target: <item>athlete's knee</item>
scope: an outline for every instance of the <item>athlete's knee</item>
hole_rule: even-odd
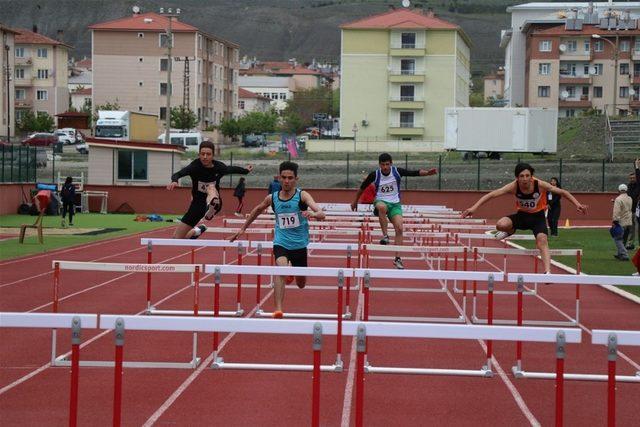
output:
[[[386,215],[387,211],[387,209],[386,205],[382,204],[377,204],[379,205],[376,205],[377,210],[380,215]]]
[[[507,217],[504,217],[497,221],[496,225],[496,229],[507,232],[512,230],[513,226],[511,219]]]
[[[548,243],[548,239],[547,234],[543,233],[538,233],[536,236],[536,241],[538,245],[547,245]]]

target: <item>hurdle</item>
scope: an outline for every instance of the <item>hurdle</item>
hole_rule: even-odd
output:
[[[462,259],[467,259],[467,247],[458,246],[448,246],[449,240],[449,233],[434,233],[436,236],[447,236],[446,245],[442,246],[391,245],[369,244],[362,245],[362,254],[364,258],[364,266],[369,268],[371,259],[387,259],[387,257],[381,256],[374,256],[369,252],[391,252],[414,253],[420,254],[419,256],[409,257],[403,257],[407,260],[417,260],[421,261],[436,260],[438,270],[440,269],[442,257],[429,258],[430,254],[444,254],[444,270],[448,270],[449,262],[449,254],[453,255],[453,261],[457,267],[458,254],[463,254]]]
[[[196,248],[212,247],[223,248],[223,261],[226,265],[226,249],[237,249],[237,257],[236,261],[238,265],[243,265],[243,259],[249,255],[250,241],[242,240],[231,242],[224,240],[184,239],[148,238],[141,238],[141,245],[147,245],[149,254],[154,246],[166,246],[187,247],[191,247],[191,263],[195,264],[196,259],[195,252]],[[230,286],[236,287],[236,310],[221,311],[219,314],[223,316],[242,316],[244,312],[241,302],[242,290],[242,275],[238,274],[236,278],[236,283]],[[159,315],[187,315],[191,312],[182,310],[159,310],[154,307],[148,307],[148,314]],[[213,315],[213,311],[201,311],[200,314],[208,316]],[[213,285],[202,282],[199,287],[213,287]],[[148,286],[150,288],[150,273],[147,278]]]
[[[620,276],[552,274],[553,275],[538,274],[508,273],[507,280],[510,282],[515,282],[519,284],[542,282],[551,285],[566,285],[570,284],[583,285],[620,285],[640,287],[640,282],[636,277]],[[516,353],[516,364],[512,369],[513,374],[518,378],[549,379],[553,377],[553,373],[543,372],[535,372],[525,371],[522,366],[522,349],[521,344],[517,344]],[[568,380],[589,381],[608,381],[608,375],[594,374],[570,373],[564,375]],[[633,376],[617,376],[615,381],[640,383],[640,374]],[[522,318],[519,314],[517,323],[522,324]],[[598,335],[598,339],[602,340],[601,335]],[[631,339],[630,343],[636,342]]]
[[[199,279],[202,269],[202,265],[184,264],[102,263],[54,260],[52,263],[54,268],[53,312],[58,313],[59,303],[60,272],[63,270],[132,273],[162,272],[167,273],[191,273],[194,279],[194,294],[192,315],[196,316],[200,314],[199,305]],[[194,333],[192,344],[192,356],[190,362],[125,362],[125,366],[141,368],[184,368],[193,369],[199,365],[200,359],[197,355],[197,337]],[[52,329],[51,366],[70,366],[71,361],[64,355],[57,356],[57,331]],[[81,366],[112,366],[114,362],[106,361],[82,361]],[[147,298],[150,299],[149,287],[147,289]]]
[[[616,388],[616,382],[621,377],[616,375],[616,371],[617,349],[619,345],[623,345],[640,346],[640,331],[601,330],[592,330],[592,344],[607,345],[608,370],[607,379],[608,386],[607,389],[607,425],[611,427],[615,426],[616,398],[615,392]],[[637,379],[633,382],[640,382],[640,370],[631,379]]]

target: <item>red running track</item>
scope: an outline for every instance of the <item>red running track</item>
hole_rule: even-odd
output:
[[[306,425],[311,415],[311,372],[221,371],[206,367],[211,360],[212,336],[198,335],[198,355],[207,362],[196,370],[124,368],[122,425],[166,424],[187,425]],[[510,373],[515,357],[515,343],[493,343],[495,377],[487,378],[366,374],[364,425],[548,425],[554,423],[554,382],[549,380],[517,379]],[[51,331],[0,329],[0,412],[3,426],[24,425],[68,425],[70,369],[49,366]],[[51,312],[52,280],[52,259],[115,262],[146,262],[146,248],[138,244],[141,235],[137,235],[0,263],[0,311]],[[60,312],[112,313],[135,314],[145,310],[145,274],[62,271]],[[388,339],[370,338],[367,358],[373,366],[389,366],[478,369],[486,362],[485,343],[472,341]],[[220,355],[228,362],[312,363],[311,337],[244,335],[223,335]],[[456,317],[463,299],[458,293],[371,292],[370,315]],[[354,376],[355,347],[352,338],[343,338],[344,373],[322,373],[320,425],[354,425]],[[598,287],[583,287],[581,324],[586,332],[592,328],[640,330],[640,310],[638,305]],[[80,369],[79,425],[106,425],[112,423],[113,369],[84,367]],[[189,361],[192,334],[127,332],[124,353],[126,361]],[[565,382],[565,421],[567,425],[605,424],[606,420],[606,382]],[[525,296],[525,319],[563,320],[574,312],[574,286],[542,288],[539,296]],[[193,298],[186,274],[153,274],[153,301],[162,309],[191,309]],[[314,284],[333,284],[326,278],[310,278],[307,290],[288,289],[284,307],[293,312],[334,312],[335,292],[311,289]],[[606,374],[606,348],[589,345],[590,335],[584,333],[582,345],[568,345],[565,372]],[[81,360],[114,360],[113,334],[94,330],[82,330]],[[637,425],[640,384],[618,384],[617,425]],[[524,369],[532,371],[553,371],[555,364],[554,344],[528,344],[524,346]],[[188,263],[191,255],[186,248],[154,248],[154,262]],[[621,348],[627,359],[619,358],[618,374],[632,375],[639,369],[640,349]],[[495,296],[497,318],[515,318],[515,296]],[[510,271],[533,272],[532,258],[512,257],[507,264]],[[321,363],[330,365],[335,359],[336,340],[325,337]],[[197,250],[197,262],[218,263],[223,257],[219,250]],[[222,288],[222,309],[235,309],[235,288]],[[255,309],[255,289],[245,288],[241,300],[246,312]],[[58,332],[58,355],[70,350],[70,331]],[[310,257],[311,266],[346,265],[341,259]],[[200,307],[210,311],[213,299],[211,288],[201,289]],[[424,282],[411,284],[388,280],[383,286],[438,287],[437,283]],[[489,258],[478,268],[491,269],[502,265],[502,257]],[[351,310],[360,314],[362,307],[355,290],[351,293]],[[269,289],[262,291],[265,312],[273,309]],[[170,237],[170,229],[147,232],[144,237]],[[486,317],[486,297],[478,297],[479,316]],[[406,268],[427,268],[423,261],[405,260]],[[389,268],[391,260],[375,259],[371,266]],[[255,277],[245,277],[242,283],[255,283]],[[235,283],[235,277],[224,277],[224,282]]]

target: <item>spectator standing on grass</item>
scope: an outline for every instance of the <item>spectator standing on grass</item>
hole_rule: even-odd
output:
[[[241,177],[237,185],[234,190],[234,195],[238,200],[238,204],[234,214],[237,216],[242,216],[243,203],[243,199],[246,191],[245,186],[245,178]]]
[[[632,225],[628,240],[625,237],[625,244],[627,249],[634,249],[634,244],[633,244],[636,233],[637,233],[638,246],[640,247],[640,212],[639,208],[640,204],[640,158],[637,158],[634,163],[634,172],[629,175],[629,180],[627,194],[632,198]]]
[[[72,181],[72,177],[68,176],[60,191],[60,193],[62,204],[62,219],[61,224],[63,228],[66,227],[65,218],[68,210],[69,222],[69,226],[73,226],[73,216],[74,216],[76,192],[75,186]]]
[[[627,193],[628,188],[626,184],[620,184],[618,188],[619,194],[617,198],[614,201],[612,220],[612,236],[617,248],[617,253],[613,256],[619,260],[626,261],[630,259],[624,244],[625,239],[631,228],[632,220],[631,207],[632,203],[632,199]],[[622,234],[618,230],[618,226],[622,228]]]
[[[268,194],[272,194],[277,191],[280,191],[282,188],[281,184],[279,180],[279,176],[274,174],[273,178],[268,187]]]
[[[547,219],[550,231],[550,236],[558,236],[558,224],[561,211],[561,195],[556,193],[548,192],[547,195],[548,206]],[[552,177],[549,182],[550,185],[554,187],[561,188],[561,185],[556,177]]]

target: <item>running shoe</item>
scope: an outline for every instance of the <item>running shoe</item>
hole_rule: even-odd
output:
[[[511,233],[502,231],[498,231],[498,232],[494,234],[495,239],[500,240],[502,240],[508,237],[514,233]]]
[[[272,317],[275,319],[282,319],[284,315],[283,311],[277,310],[272,313]]]
[[[193,236],[189,239],[196,239],[198,238],[206,231],[207,227],[203,224],[193,228],[194,232]]]
[[[388,245],[390,241],[390,240],[388,235],[386,235],[378,242],[382,245]]]
[[[208,221],[210,221],[216,214],[219,210],[219,198],[215,197],[211,200],[211,201],[208,206],[208,209],[205,215],[204,219]]]
[[[400,257],[395,257],[394,262],[393,261],[394,266],[398,269],[404,269],[404,266],[402,261]]]

